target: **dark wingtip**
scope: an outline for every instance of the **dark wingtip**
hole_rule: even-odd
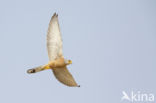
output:
[[[56,11],[53,15],[55,16],[56,15]]]
[[[57,18],[58,16],[59,15],[55,12],[52,17],[53,18]]]
[[[52,17],[53,18],[57,16],[56,12],[55,12]]]

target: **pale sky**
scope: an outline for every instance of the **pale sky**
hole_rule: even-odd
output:
[[[1,67],[0,72],[0,103],[124,103],[121,99],[123,90],[127,92],[134,91],[138,91],[156,94],[155,78],[156,68],[156,0],[74,0],[24,0],[26,1],[18,0],[1,0],[0,3],[0,60]],[[45,71],[31,75],[26,73],[27,69],[42,65],[48,62],[48,57],[46,47],[46,35],[50,19],[54,12],[57,12],[59,16],[59,20],[63,39],[63,47],[64,57],[72,60],[73,64],[67,67],[72,74],[77,82],[82,87],[78,88],[71,88],[63,85],[56,80],[51,70]]]

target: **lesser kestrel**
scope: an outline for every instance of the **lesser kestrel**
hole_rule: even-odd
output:
[[[49,63],[38,67],[27,70],[27,73],[31,74],[34,73],[44,70],[50,69],[54,72],[53,73],[57,79],[58,80],[62,83],[68,86],[73,87],[79,87],[75,81],[73,77],[70,73],[67,68],[67,65],[71,64],[72,62],[73,61],[64,59],[63,53],[62,50],[62,41],[60,29],[58,20],[58,16],[55,12],[50,21],[48,30],[47,35],[47,47],[49,59]]]

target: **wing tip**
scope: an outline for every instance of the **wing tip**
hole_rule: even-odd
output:
[[[52,17],[52,18],[57,17],[58,17],[58,14],[55,12]]]
[[[81,86],[80,85],[76,85],[70,86],[72,85],[66,85],[65,83],[66,86],[71,87],[76,87],[80,88]]]

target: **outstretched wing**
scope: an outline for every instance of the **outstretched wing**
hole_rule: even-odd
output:
[[[62,41],[59,25],[58,20],[58,16],[55,12],[51,19],[49,25],[47,36],[47,45],[49,60],[51,61],[61,57],[63,57],[62,48]],[[67,69],[68,68],[64,67],[62,68],[54,68],[52,69],[54,74],[57,79],[58,80],[62,83],[68,86],[78,86],[74,79],[70,73]]]
[[[61,34],[58,21],[58,16],[55,12],[51,19],[49,25],[47,36],[47,45],[49,60],[51,61],[58,58],[63,56],[62,51],[62,41]]]
[[[54,74],[57,79],[58,80],[62,83],[68,86],[75,87],[79,87],[79,84],[78,86],[74,79],[72,75],[70,73],[66,67],[62,67],[64,68],[56,68],[52,69]]]

